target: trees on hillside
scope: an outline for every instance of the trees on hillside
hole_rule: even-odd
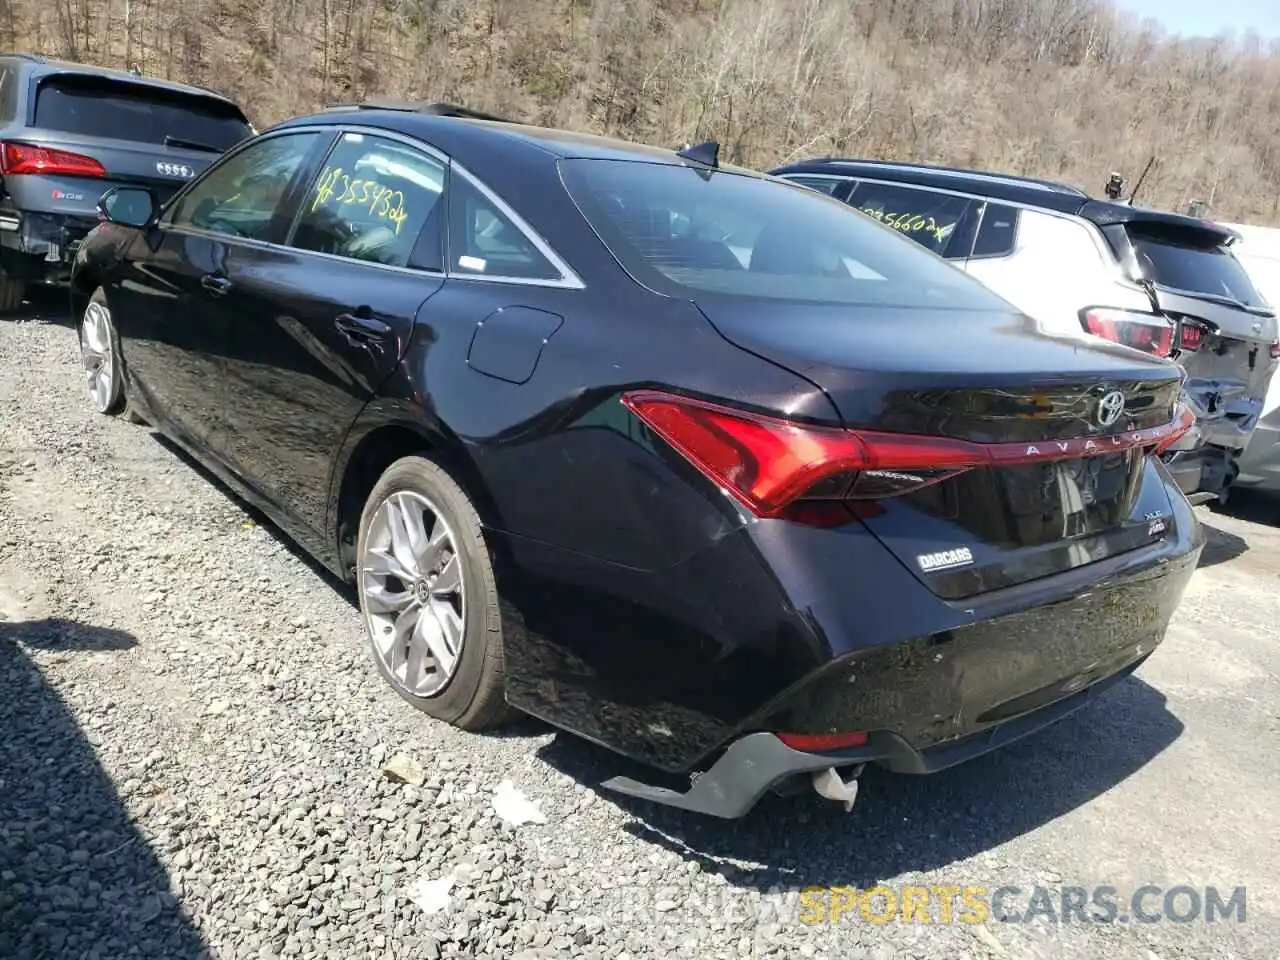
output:
[[[363,0],[187,0],[181,5],[155,0],[0,0],[2,44],[120,66],[136,61],[147,72],[213,86],[247,104],[259,125],[324,103],[379,94],[447,99],[522,118],[662,143],[715,136],[731,161],[764,167],[805,155],[841,153],[978,166],[1065,179],[1097,192],[1111,169],[1136,177],[1153,154],[1157,161],[1143,186],[1143,201],[1176,209],[1202,198],[1216,218],[1273,222],[1280,216],[1280,46],[1252,35],[1195,40],[1166,37],[1154,23],[1124,18],[1105,0]]]

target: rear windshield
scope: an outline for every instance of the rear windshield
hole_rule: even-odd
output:
[[[1244,269],[1230,251],[1200,231],[1176,231],[1167,227],[1151,228],[1130,224],[1128,231],[1138,263],[1145,277],[1157,284],[1175,290],[1226,298],[1249,307],[1262,307],[1266,305]]]
[[[216,100],[92,78],[56,77],[42,81],[37,96],[34,126],[82,135],[106,137],[152,144],[164,144],[166,136],[189,142],[178,146],[205,145],[221,153],[251,134],[247,122],[231,107]]]
[[[1010,309],[981,284],[904,237],[828,197],[805,187],[726,171],[710,172],[683,166],[619,160],[569,159],[561,161],[562,180],[588,221],[624,268],[645,286],[671,296],[694,298],[700,292],[769,299],[866,305]]]

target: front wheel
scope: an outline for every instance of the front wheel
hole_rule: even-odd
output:
[[[357,585],[371,650],[380,673],[403,699],[427,714],[467,730],[491,729],[508,719],[503,670],[502,624],[492,560],[484,540],[478,514],[465,493],[439,464],[421,455],[396,460],[384,473],[369,496],[362,515],[357,545]]]
[[[80,320],[79,335],[82,363],[85,373],[90,398],[97,413],[114,416],[123,412],[126,406],[122,381],[119,342],[104,292],[100,287],[93,293]]]

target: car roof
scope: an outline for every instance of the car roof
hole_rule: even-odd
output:
[[[1067,184],[1041,179],[998,173],[924,164],[860,159],[820,158],[793,164],[774,170],[773,174],[815,173],[883,179],[915,185],[954,190],[1075,214],[1089,198],[1085,192]]]
[[[240,108],[230,98],[209,89],[189,84],[136,74],[129,71],[74,62],[51,59],[39,55],[19,53],[0,53],[0,60],[16,61],[29,65],[29,73],[39,76],[70,74],[92,76],[167,91],[215,99]]]
[[[1056,212],[1081,216],[1100,227],[1129,223],[1143,223],[1198,230],[1216,236],[1221,243],[1236,237],[1234,231],[1213,222],[1188,216],[1098,199],[1071,185],[1050,180],[986,171],[903,162],[860,159],[818,158],[788,165],[771,171],[772,176],[808,173],[883,180],[904,184],[956,191]]]
[[[473,116],[441,115],[422,110],[349,105],[285,121],[270,129],[318,125],[353,124],[384,129],[425,141],[466,163],[466,153],[478,149],[492,149],[495,142],[560,158],[580,158],[642,162],[678,166],[704,167],[680,157],[675,150],[606,137],[497,119],[479,119]],[[762,178],[759,172],[721,163],[718,170]]]

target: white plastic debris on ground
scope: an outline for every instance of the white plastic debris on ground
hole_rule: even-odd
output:
[[[434,879],[419,876],[405,890],[407,897],[428,915],[440,913],[448,909],[451,902],[451,892],[455,879],[450,875]]]
[[[493,798],[493,807],[500,819],[513,827],[528,823],[546,824],[546,816],[509,780],[504,780],[499,783]]]

